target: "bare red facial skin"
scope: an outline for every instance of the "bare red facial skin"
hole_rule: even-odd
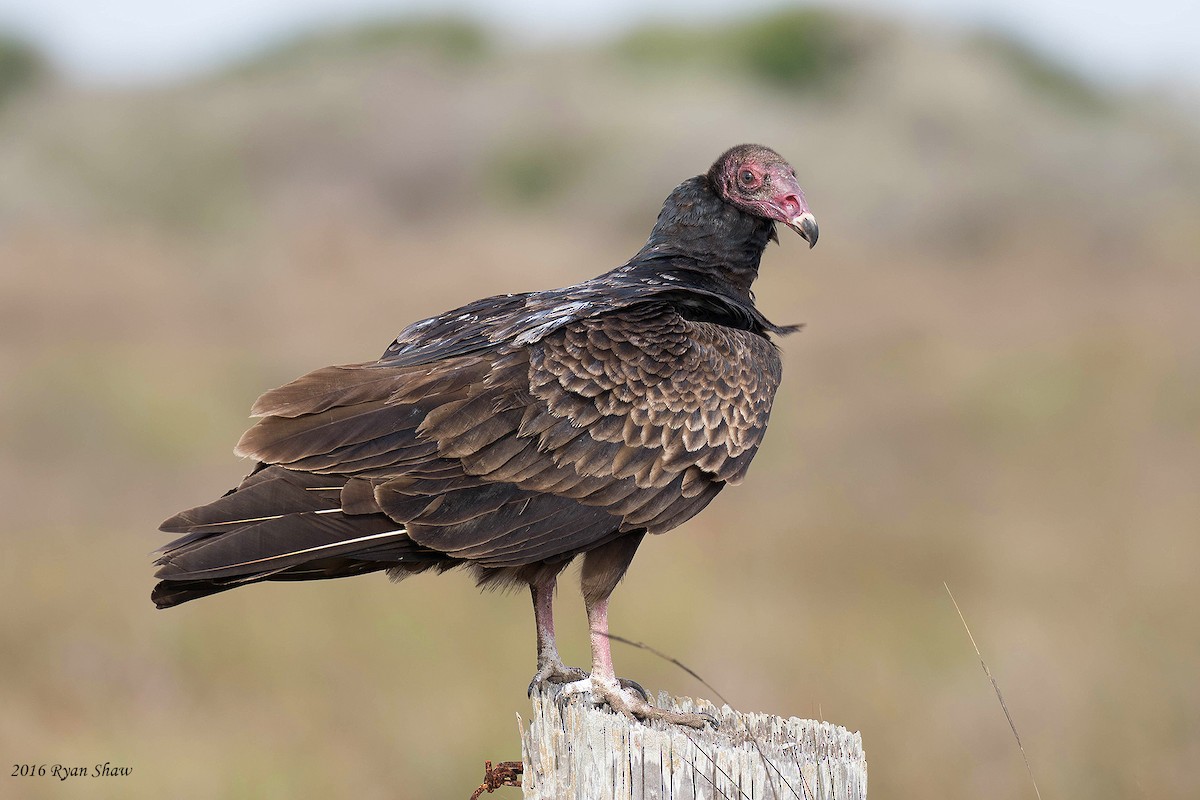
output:
[[[710,180],[726,200],[747,212],[763,218],[786,224],[814,246],[817,236],[816,222],[808,207],[803,191],[798,184],[794,169],[774,151],[760,145],[741,145],[726,152],[714,165],[709,174]]]

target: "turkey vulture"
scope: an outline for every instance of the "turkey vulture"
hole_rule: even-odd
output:
[[[645,534],[668,532],[700,512],[727,484],[741,482],[762,439],[782,369],[771,335],[793,331],[773,324],[756,308],[751,290],[764,249],[781,221],[815,246],[819,231],[790,164],[766,146],[740,145],[723,153],[706,173],[682,182],[667,198],[645,246],[626,264],[580,284],[556,290],[489,297],[407,327],[377,361],[322,368],[261,396],[252,408],[259,421],[243,435],[235,452],[258,463],[240,485],[220,498],[167,519],[161,530],[182,535],[161,549],[152,599],[160,609],[258,581],[330,579],[384,570],[394,579],[431,569],[472,568],[480,587],[530,587],[539,647],[533,685],[568,682],[624,714],[700,726],[702,717],[659,710],[614,674],[607,631],[608,602]],[[578,555],[583,555],[581,582],[590,627],[593,663],[590,674],[564,665],[555,647],[552,600],[558,574]]]

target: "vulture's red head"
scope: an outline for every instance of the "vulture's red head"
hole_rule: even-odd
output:
[[[816,244],[818,237],[818,227],[814,216],[809,210],[802,190],[798,184],[795,171],[788,162],[771,149],[760,145],[744,144],[732,148],[720,156],[710,169],[708,177],[712,185],[724,200],[750,214],[786,224],[809,242],[810,248]]]

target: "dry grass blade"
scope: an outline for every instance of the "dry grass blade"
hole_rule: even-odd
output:
[[[997,682],[984,660],[971,632],[963,614],[947,584],[944,581],[944,586],[965,629],[986,675],[991,683],[1004,714],[1013,733],[1032,784],[1037,798],[1041,800],[1040,793],[1033,772],[1016,727]]]
[[[714,758],[702,748],[698,742],[688,733],[684,732],[684,736],[689,739],[699,752],[705,756],[712,763],[714,770],[721,772],[724,777],[732,782],[731,776],[723,769],[719,766]],[[708,781],[715,791],[721,795],[726,800],[730,800],[729,796],[717,786],[716,782],[701,770],[693,761],[690,765],[692,767],[694,775],[698,775]],[[738,788],[739,795],[747,800],[753,800]]]
[[[607,633],[609,639],[647,651],[678,667],[697,680],[726,706],[732,706],[724,695],[692,669],[677,659],[647,644],[631,640],[612,633]],[[767,758],[759,740],[746,730],[764,764],[769,770],[773,769],[781,781],[797,800],[803,800],[814,796],[801,773],[803,799],[787,781],[777,766]],[[772,797],[778,800],[774,783],[768,780],[767,785]]]

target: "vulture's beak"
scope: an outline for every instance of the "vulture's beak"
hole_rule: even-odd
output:
[[[817,243],[819,232],[818,226],[814,216],[811,212],[805,212],[789,220],[786,224],[795,231],[809,243],[810,249]]]

